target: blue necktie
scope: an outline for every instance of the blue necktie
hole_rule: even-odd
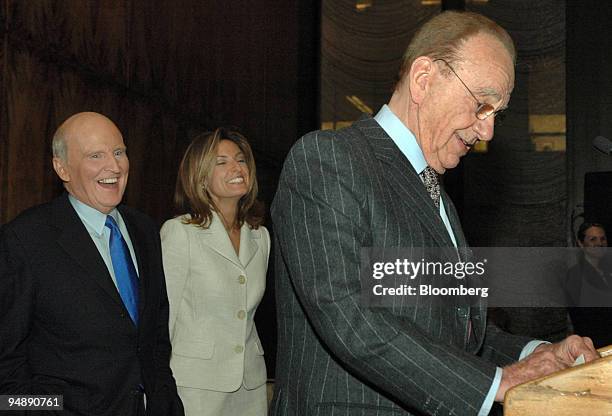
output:
[[[109,240],[110,253],[118,289],[119,293],[124,304],[129,313],[132,320],[137,326],[138,322],[138,301],[139,297],[138,288],[138,277],[126,242],[123,237],[117,224],[112,216],[108,215],[105,224],[110,230],[110,242]]]

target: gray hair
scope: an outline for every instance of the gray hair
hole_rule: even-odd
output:
[[[58,158],[65,162],[67,161],[67,146],[65,138],[60,129],[57,130],[53,137],[52,144],[52,152],[53,156]]]
[[[451,64],[462,59],[459,55],[460,48],[469,38],[481,34],[491,35],[504,46],[514,63],[516,59],[516,50],[513,42],[507,31],[490,19],[477,13],[449,10],[437,15],[420,27],[414,35],[404,55],[398,77],[397,89],[402,81],[409,72],[414,61],[420,56],[429,56],[432,60],[443,59]]]

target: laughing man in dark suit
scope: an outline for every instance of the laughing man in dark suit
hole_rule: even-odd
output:
[[[437,176],[454,167],[476,142],[492,140],[493,122],[496,114],[507,106],[514,83],[515,48],[508,34],[491,20],[473,13],[445,12],[426,23],[411,41],[404,58],[400,80],[391,99],[374,118],[366,116],[344,130],[311,132],[294,145],[284,164],[272,210],[276,242],[276,285],[279,344],[274,397],[270,415],[486,415],[495,400],[502,400],[506,390],[516,384],[568,366],[582,353],[590,361],[597,356],[589,339],[573,336],[556,345],[511,336],[487,325],[485,300],[475,307],[450,304],[441,306],[423,297],[415,308],[399,300],[390,308],[371,308],[361,303],[360,254],[361,247],[450,248],[447,252],[462,256],[467,245],[454,206],[437,182]]]
[[[120,204],[128,180],[129,162],[121,133],[112,121],[100,114],[87,112],[74,115],[61,125],[53,138],[53,166],[68,192],[51,202],[29,209],[0,229],[0,393],[13,395],[26,394],[63,394],[64,408],[62,415],[184,415],[169,365],[168,306],[157,227],[147,216]]]

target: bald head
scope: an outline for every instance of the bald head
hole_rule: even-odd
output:
[[[53,165],[56,172],[63,182],[66,189],[73,197],[103,213],[107,214],[120,203],[126,186],[129,168],[129,163],[123,138],[117,126],[108,118],[100,114],[92,112],[82,112],[74,115],[67,119],[57,130],[53,138],[52,146],[53,150]]]
[[[85,135],[89,132],[93,132],[97,131],[102,132],[107,130],[121,134],[115,124],[108,118],[101,114],[93,112],[82,112],[73,115],[64,121],[58,128],[53,136],[52,147],[53,157],[59,158],[65,162],[67,161],[68,149],[68,142],[76,137]]]

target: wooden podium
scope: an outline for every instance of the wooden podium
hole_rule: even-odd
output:
[[[612,415],[612,345],[598,350],[602,358],[591,362],[563,370],[542,378],[531,381],[514,387],[507,392],[504,399],[504,416],[539,416],[543,415],[566,416]]]

